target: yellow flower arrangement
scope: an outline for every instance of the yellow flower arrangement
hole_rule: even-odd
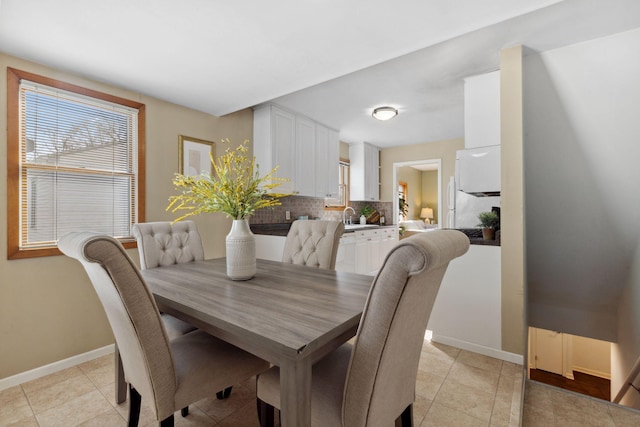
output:
[[[217,160],[210,154],[211,161],[213,168],[213,174],[204,173],[193,177],[177,174],[173,180],[176,189],[182,192],[178,195],[170,197],[167,209],[175,212],[189,211],[175,220],[178,221],[194,215],[212,212],[221,212],[233,219],[238,220],[245,219],[253,214],[259,209],[281,205],[279,199],[290,194],[270,193],[270,191],[289,179],[275,177],[276,167],[261,178],[254,156],[251,160],[248,156],[247,140],[232,151],[229,147]]]

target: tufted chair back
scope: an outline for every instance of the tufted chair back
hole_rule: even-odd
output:
[[[307,220],[305,221],[294,221],[288,233],[285,243],[283,254],[282,262],[308,266],[326,269],[335,269],[337,250],[339,242],[344,230],[344,225],[338,221],[329,221]]]
[[[190,262],[204,259],[204,251],[200,236],[194,222],[189,220],[178,222],[151,222],[134,224],[132,231],[136,239],[140,258],[140,265],[142,269],[146,269],[175,264]]]

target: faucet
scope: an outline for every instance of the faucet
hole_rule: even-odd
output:
[[[351,210],[355,216],[355,211],[352,207],[348,206],[343,210],[343,224],[347,225],[346,218],[346,212],[347,210]],[[351,224],[351,215],[349,218],[349,224]]]

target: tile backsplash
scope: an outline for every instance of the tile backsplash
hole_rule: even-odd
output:
[[[285,214],[289,210],[291,214],[291,220],[295,220],[300,216],[308,216],[309,219],[338,220],[342,220],[342,210],[324,210],[324,198],[319,198],[296,196],[291,196],[281,199],[282,205],[271,208],[267,208],[259,210],[250,218],[250,223],[256,224],[282,223],[287,222]],[[360,209],[367,205],[385,214],[387,224],[391,224],[391,218],[393,213],[392,202],[364,202],[354,201],[349,204],[356,211],[355,215],[351,214],[354,222],[358,222],[360,214]]]

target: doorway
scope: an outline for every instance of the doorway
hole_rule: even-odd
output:
[[[611,344],[607,342],[544,329],[529,327],[529,379],[611,402],[611,388],[610,384],[611,372]]]
[[[419,219],[421,209],[425,207],[434,208],[434,206],[427,206],[428,203],[436,206],[435,214],[437,223],[441,227],[448,210],[442,203],[442,174],[441,159],[427,159],[425,160],[419,160],[393,163],[393,217],[397,220],[400,214],[399,205],[399,201],[400,193],[399,189],[400,181],[406,182],[405,193],[405,200],[408,205],[407,210],[407,219]],[[402,177],[402,168],[409,168],[418,174],[423,173],[435,174],[437,184],[437,190],[435,196],[432,201],[428,201],[422,195],[421,188],[422,184],[419,185],[420,189],[420,195],[416,195],[417,186],[413,185],[413,190],[411,182]]]

